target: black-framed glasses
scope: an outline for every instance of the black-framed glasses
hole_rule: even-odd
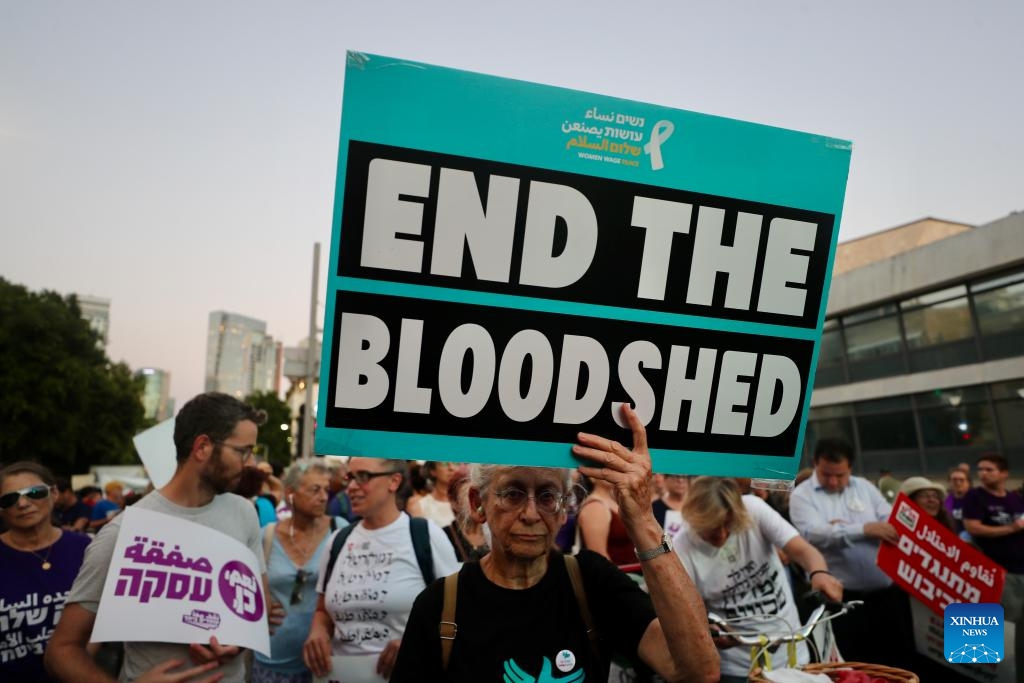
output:
[[[539,512],[550,515],[557,514],[562,510],[566,497],[561,493],[552,489],[544,489],[537,491],[532,495],[526,491],[516,487],[509,487],[494,493],[499,508],[508,512],[516,511],[526,506],[529,500],[533,499]]]
[[[290,605],[295,605],[302,602],[303,596],[303,589],[307,580],[311,577],[311,573],[301,569],[297,571],[290,598]]]
[[[392,475],[398,473],[393,471],[376,472],[372,472],[360,470],[361,471],[349,472],[342,478],[343,482],[346,486],[354,481],[360,485],[365,485],[373,478]]]
[[[4,494],[0,498],[0,509],[5,510],[17,504],[22,495],[33,500],[42,500],[50,496],[52,487],[44,484],[40,484],[27,487]]]
[[[254,456],[255,447],[251,446],[247,446],[243,447],[228,443],[224,441],[214,441],[212,442],[218,445],[228,447],[237,453],[241,458],[243,463]]]

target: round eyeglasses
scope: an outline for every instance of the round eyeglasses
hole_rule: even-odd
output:
[[[528,501],[532,499],[538,511],[544,514],[553,515],[561,512],[566,499],[563,494],[553,489],[543,489],[531,495],[526,491],[516,487],[509,487],[495,492],[499,509],[508,512],[517,511],[527,505]]]
[[[243,463],[244,463],[254,456],[254,452],[255,448],[252,446],[239,446],[222,441],[213,441],[215,444],[229,448],[237,453],[241,458]]]

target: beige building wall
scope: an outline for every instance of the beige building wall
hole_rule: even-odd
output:
[[[833,275],[838,275],[877,261],[916,249],[927,244],[953,236],[972,229],[970,225],[951,222],[933,218],[926,218],[842,243],[838,247],[833,269]]]

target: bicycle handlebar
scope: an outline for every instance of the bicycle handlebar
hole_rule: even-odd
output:
[[[796,630],[774,633],[764,633],[759,631],[739,630],[733,627],[729,620],[723,618],[712,612],[708,612],[708,620],[710,625],[717,626],[721,631],[712,635],[730,637],[739,644],[751,646],[767,644],[771,649],[783,643],[806,640],[814,629],[821,623],[843,615],[863,604],[859,599],[842,603],[822,602],[812,613],[806,624]],[[824,615],[829,612],[828,616]]]

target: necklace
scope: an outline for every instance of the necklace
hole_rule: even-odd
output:
[[[302,533],[307,537],[304,545],[300,545],[296,540],[295,535],[294,519],[289,519],[289,539],[293,548],[299,555],[303,562],[314,552],[318,544],[319,531],[315,520],[310,531]]]
[[[49,561],[50,555],[55,544],[51,544],[47,549],[45,556],[41,555],[35,551],[28,551],[42,561],[41,567],[45,572],[51,569],[52,565]]]
[[[33,555],[38,559],[41,560],[41,569],[45,571],[50,570],[53,566],[49,559],[56,542],[54,539],[46,549],[45,555],[42,554],[34,550],[18,548],[9,542],[7,543],[16,550],[29,553]]]

